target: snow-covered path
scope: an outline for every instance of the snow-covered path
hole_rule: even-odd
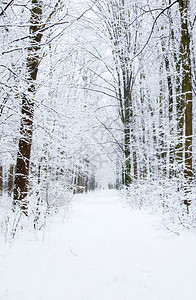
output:
[[[71,214],[63,223],[59,213],[48,227],[44,242],[19,238],[12,246],[1,244],[0,257],[0,299],[7,300],[114,300],[196,300],[196,282],[195,278],[196,268],[196,237],[190,233],[184,233],[180,236],[175,235],[162,227],[160,217],[140,211],[133,211],[120,200],[116,191],[102,191],[79,197],[79,201],[74,202]]]

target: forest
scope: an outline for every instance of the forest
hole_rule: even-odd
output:
[[[194,228],[196,224],[196,106],[196,54],[195,50],[196,32],[196,6],[194,0],[131,0],[8,0],[1,0],[0,5],[0,181],[0,215],[1,235],[7,239],[13,239],[26,226],[32,230],[41,230],[45,225],[48,218],[70,203],[74,195],[101,189],[115,189],[120,191],[128,200],[130,206],[134,208],[151,208],[159,211],[173,222],[187,228]]]

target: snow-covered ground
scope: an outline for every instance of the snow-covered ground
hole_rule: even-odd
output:
[[[0,246],[0,300],[115,300],[196,300],[196,283],[195,279],[196,267],[196,236],[190,232],[184,232],[178,236],[164,228],[160,217],[141,211],[133,210],[119,199],[119,194],[114,191],[103,191],[75,197],[70,215],[57,214],[47,225],[44,240],[32,238],[26,234],[21,234],[17,240],[10,245],[2,242]]]

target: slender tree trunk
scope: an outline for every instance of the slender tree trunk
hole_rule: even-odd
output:
[[[0,164],[0,196],[2,196],[3,192],[3,168]]]
[[[35,86],[35,82],[37,78],[38,69],[40,58],[40,44],[42,36],[40,30],[42,27],[41,23],[42,15],[42,2],[38,0],[31,0],[32,5],[30,22],[31,24],[29,28],[30,36],[30,46],[28,50],[27,65],[28,76],[27,78],[29,86],[28,89],[28,94],[23,94],[21,114],[20,135],[16,165],[14,184],[13,202],[14,206],[18,204],[22,211],[27,215],[28,205],[27,201],[29,172],[31,151],[32,139],[33,131],[34,109],[34,103],[33,96],[35,93],[36,88]]]
[[[168,102],[169,108],[169,113],[170,137],[171,143],[173,140],[173,123],[172,125],[173,117],[173,97],[172,80],[170,70],[170,65],[169,60],[167,56],[165,56],[165,66],[167,74],[167,81],[169,97],[169,104]],[[174,160],[174,145],[170,144],[169,151],[169,177],[172,178],[174,174],[174,168],[173,170]]]
[[[130,185],[131,181],[131,171],[130,154],[130,132],[129,123],[126,127],[125,125],[124,134],[124,148],[125,158],[124,175],[124,184],[128,187]]]
[[[10,167],[8,177],[8,187],[9,195],[11,196],[13,189],[14,172],[14,165],[10,165]]]
[[[174,29],[175,25],[174,25],[171,13],[171,11],[169,11],[171,23],[170,24],[170,29],[171,29],[170,33],[173,50],[173,55],[175,70],[175,76],[173,73],[174,79],[174,85],[172,82],[168,82],[169,93],[171,96],[172,88],[173,90],[173,104],[175,102],[177,111],[177,113],[176,120],[174,116],[169,110],[170,117],[171,116],[173,115],[173,121],[177,121],[177,128],[173,127],[172,130],[173,130],[177,129],[178,135],[178,142],[176,146],[176,149],[171,149],[174,160],[176,159],[181,166],[183,165],[184,153],[184,113],[185,105],[183,100],[180,96],[181,92],[181,59],[179,54],[179,49],[176,48],[175,39],[175,33]],[[171,178],[174,175],[175,171],[171,170],[170,175]],[[170,6],[172,2],[173,1],[169,0],[169,1]],[[172,84],[171,89],[171,91],[169,87],[170,84]],[[174,108],[174,104],[173,105],[173,109]]]
[[[159,141],[159,145],[158,160],[161,162],[158,168],[161,174],[161,176],[165,178],[167,174],[167,167],[166,163],[167,155],[167,148],[165,140],[166,140],[165,130],[164,126],[165,110],[165,87],[162,79],[161,79],[159,85],[160,83],[160,96],[159,103],[160,101],[159,118],[159,135],[158,139]],[[160,69],[160,73],[162,76],[163,68],[163,63],[161,63]]]
[[[188,12],[189,0],[179,0],[179,6],[181,21],[181,52],[182,74],[182,92],[181,99],[184,104],[185,112],[184,116],[185,120],[185,169],[184,173],[186,178],[191,181],[193,175],[192,170],[192,136],[193,132],[192,125],[192,75],[191,64],[190,41],[190,37],[188,19]]]
[[[133,117],[132,104],[132,98],[130,92],[129,83],[128,85],[125,79],[125,76],[123,76],[124,78],[123,82],[124,88],[124,135],[124,146],[125,160],[124,173],[125,181],[125,185],[128,187],[130,185],[131,181],[131,166],[130,147],[131,145],[130,144],[132,140],[131,131],[131,122]],[[125,73],[127,72],[123,72],[123,75],[127,74]]]

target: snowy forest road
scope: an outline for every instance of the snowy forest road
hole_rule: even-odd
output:
[[[62,224],[63,217],[60,213],[54,217],[51,224],[48,224],[44,242],[35,241],[25,236],[25,240],[20,237],[11,245],[1,243],[0,258],[0,299],[5,300],[102,300],[191,300],[195,300],[196,239],[193,233],[184,232],[179,236],[173,234],[163,227],[160,217],[143,211],[132,210],[120,198],[120,194],[114,191],[102,191],[76,196],[69,217],[65,216]]]

